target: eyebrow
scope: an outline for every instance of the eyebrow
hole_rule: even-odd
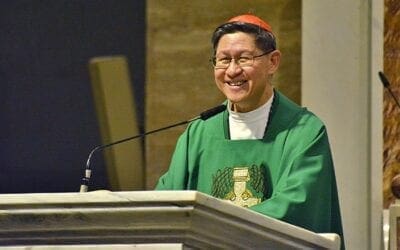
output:
[[[236,53],[236,51],[234,54],[240,55],[239,56],[247,53],[252,55],[256,53],[255,50],[249,51],[251,50],[242,50],[244,51],[240,51]],[[232,54],[231,52],[230,54],[227,50],[226,52],[222,51],[223,52],[219,52],[214,55],[217,56],[231,56]]]

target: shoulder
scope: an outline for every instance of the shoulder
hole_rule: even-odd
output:
[[[300,140],[305,143],[315,140],[317,138],[327,136],[326,127],[320,118],[306,108],[302,107],[290,100],[279,91],[275,91],[275,95],[274,102],[272,107],[270,121],[267,129],[269,137],[273,139],[279,137],[284,138],[287,144],[290,140],[291,141],[301,144],[300,142],[296,142]]]
[[[271,122],[270,138],[283,142],[286,152],[291,152],[292,155],[297,155],[309,149],[314,151],[315,154],[329,154],[330,150],[328,135],[328,133],[325,125],[319,117],[307,109],[291,101],[280,93],[278,97],[279,98],[273,120],[275,121]]]
[[[276,116],[280,121],[288,126],[296,124],[307,124],[312,125],[318,127],[325,127],[323,121],[316,115],[305,107],[302,107],[295,103],[284,95],[278,91],[275,91],[275,97],[274,104],[271,116]]]

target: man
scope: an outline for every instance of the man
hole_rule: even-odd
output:
[[[227,110],[205,121],[199,120],[191,123],[179,139],[168,172],[161,177],[156,188],[160,190],[197,190],[231,202],[271,217],[320,233],[335,232],[343,238],[341,220],[334,169],[326,129],[322,122],[312,113],[289,100],[272,86],[272,78],[279,65],[281,54],[276,48],[275,39],[269,24],[254,15],[243,15],[233,18],[216,29],[212,38],[214,53],[212,60],[216,85],[226,97]]]

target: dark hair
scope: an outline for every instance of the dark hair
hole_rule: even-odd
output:
[[[276,42],[275,37],[272,33],[265,30],[256,25],[248,23],[238,22],[233,22],[231,23],[227,23],[220,26],[216,28],[212,36],[211,41],[213,45],[213,54],[215,55],[218,44],[220,39],[223,35],[233,33],[242,32],[255,35],[255,40],[256,46],[260,49],[265,52],[277,49],[276,48]]]

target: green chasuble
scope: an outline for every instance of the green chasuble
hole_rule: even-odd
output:
[[[341,220],[335,176],[328,138],[325,126],[314,114],[292,102],[277,90],[273,101],[266,131],[262,139],[244,140],[230,140],[228,120],[228,110],[210,118],[206,121],[198,120],[191,123],[179,139],[168,172],[161,177],[156,187],[157,190],[196,190],[233,203],[266,215],[307,229],[319,233],[337,233],[343,238]]]

